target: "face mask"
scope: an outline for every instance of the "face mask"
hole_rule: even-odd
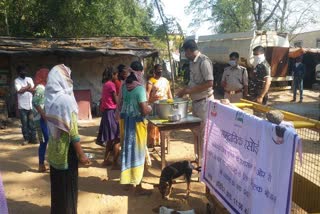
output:
[[[230,66],[235,67],[237,66],[237,62],[234,60],[230,60],[229,63]]]
[[[265,62],[265,55],[263,54],[258,55],[254,56],[254,62],[253,63],[254,67],[263,62],[264,60]]]

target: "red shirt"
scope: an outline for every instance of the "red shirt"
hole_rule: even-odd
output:
[[[121,81],[119,80],[115,80],[114,82],[116,89],[116,94],[119,95],[119,93],[121,85]]]
[[[108,82],[104,83],[102,90],[102,95],[100,106],[100,110],[103,111],[107,109],[116,109],[116,104],[113,99],[113,93],[116,93],[116,85],[111,81],[106,81]]]

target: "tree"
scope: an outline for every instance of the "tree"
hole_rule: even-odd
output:
[[[163,31],[165,36],[165,38],[167,45],[168,54],[170,66],[170,68],[172,75],[172,81],[173,83],[172,90],[174,94],[175,88],[174,84],[175,74],[174,76],[175,70],[174,72],[173,66],[170,47],[169,41],[168,30],[168,25],[170,22],[170,20],[165,16],[162,5],[159,3],[161,3],[160,0],[154,0],[154,3],[158,11],[160,18],[162,22]]]
[[[274,29],[274,23],[280,23],[279,31],[283,32],[287,31],[292,32],[303,27],[308,26],[307,24],[319,22],[319,15],[320,2],[317,0],[273,0],[269,1],[263,0],[212,0],[205,1],[199,0],[191,0],[187,12],[194,14],[194,19],[193,26],[198,26],[203,22],[208,21],[212,23],[217,33],[224,33],[246,31],[251,29],[264,30]]]
[[[8,21],[8,5],[9,7],[8,1],[2,0],[0,2],[0,15],[4,16],[3,17],[4,22],[4,26],[3,24],[6,34],[6,35],[10,35],[10,31]]]
[[[272,21],[278,24],[279,22],[279,26],[276,26],[276,30],[283,32],[287,32],[291,34],[297,31],[301,31],[310,24],[314,24],[319,23],[319,15],[320,2],[316,0],[282,0],[278,7],[278,9],[272,19]]]
[[[276,0],[275,4],[274,5],[270,4],[270,1],[258,0],[251,0],[252,6],[252,10],[253,16],[255,23],[255,28],[258,30],[262,30],[272,18],[280,4],[281,0]]]
[[[152,21],[152,5],[144,5],[138,0],[67,0],[0,0],[0,35],[23,36],[67,37],[76,37],[103,36],[107,35],[114,36],[124,36],[131,35],[135,36],[144,35],[149,35],[153,33],[154,25]]]
[[[251,17],[251,0],[211,0],[207,1],[197,0],[192,0],[189,5],[187,9],[187,13],[193,14],[194,18],[192,25],[194,27],[199,27],[202,22],[206,22],[208,21],[212,23],[214,28],[216,32],[221,33],[240,32],[250,30],[253,28],[253,25]]]

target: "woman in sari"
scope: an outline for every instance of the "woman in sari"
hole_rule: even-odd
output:
[[[148,100],[149,104],[153,104],[156,101],[166,99],[172,99],[172,95],[169,82],[166,78],[162,77],[162,67],[159,63],[154,66],[154,70],[153,77],[150,78],[148,82],[147,87]],[[157,127],[153,126],[150,122],[148,125],[148,138],[147,142],[148,147],[153,147],[160,144],[160,133]]]
[[[32,102],[34,109],[33,107],[34,117],[34,121],[37,133],[38,138],[40,143],[38,151],[39,160],[39,164],[38,171],[41,172],[45,172],[46,168],[44,163],[47,144],[49,136],[48,135],[48,130],[46,122],[46,118],[44,108],[44,104],[45,98],[44,96],[45,88],[47,81],[49,70],[45,68],[42,68],[36,72],[35,79],[34,77],[35,89],[34,94]]]
[[[77,213],[78,185],[78,161],[84,164],[88,164],[89,160],[84,153],[80,144],[80,138],[78,132],[77,120],[78,108],[73,93],[73,82],[71,79],[71,69],[62,64],[53,67],[49,73],[47,84],[45,90],[45,106],[47,123],[49,130],[48,155],[48,161],[50,165],[51,197],[51,214],[73,214]]]
[[[130,73],[121,89],[121,93],[122,97],[120,101],[121,108],[120,119],[121,117],[120,132],[122,142],[121,159],[122,163],[121,168],[120,184],[135,185],[135,194],[140,195],[152,194],[152,192],[143,189],[141,184],[143,176],[146,154],[147,132],[146,122],[144,116],[148,115],[152,110],[151,106],[149,106],[147,102],[146,91],[144,87],[143,74],[143,67],[141,63],[136,61],[131,64],[132,71]]]

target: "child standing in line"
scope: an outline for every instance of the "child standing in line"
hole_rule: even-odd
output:
[[[112,165],[112,169],[119,169],[117,162],[120,152],[119,126],[118,122],[115,114],[117,106],[117,97],[116,86],[114,82],[118,79],[118,72],[112,69],[112,67],[108,67],[103,74],[103,78],[102,83],[103,81],[102,95],[100,107],[101,111],[103,112],[99,129],[99,132],[97,138],[97,142],[101,143],[101,144],[105,143],[106,145],[105,155],[103,163],[104,166]],[[113,161],[111,162],[109,161],[109,157],[112,151],[113,153]]]

